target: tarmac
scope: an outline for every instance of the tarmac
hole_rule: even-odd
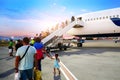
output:
[[[120,80],[120,75],[119,77],[120,71],[120,42],[116,43],[113,43],[115,42],[111,40],[107,41],[109,40],[100,41],[102,40],[98,40],[94,41],[85,41],[87,42],[83,43],[83,47],[77,47],[69,48],[69,49],[65,51],[61,51],[55,52],[59,54],[59,57],[61,61],[60,63],[61,67],[61,75],[59,76],[58,74],[54,76],[53,71],[53,60],[52,60],[47,57],[46,56],[44,60],[42,60],[42,79],[45,80]],[[6,47],[0,47],[0,80],[14,80],[14,65],[15,57],[10,57],[8,54],[8,48]],[[51,53],[53,56],[54,54],[54,52]],[[15,51],[14,54],[15,56]]]

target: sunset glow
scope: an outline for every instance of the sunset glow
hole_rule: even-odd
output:
[[[76,16],[85,13],[101,10],[113,8],[120,7],[120,1],[118,0],[89,0],[91,1],[87,0],[0,0],[0,36],[33,36],[36,34],[56,26],[56,24],[60,24],[59,25],[67,20],[69,21],[71,18],[71,16]]]

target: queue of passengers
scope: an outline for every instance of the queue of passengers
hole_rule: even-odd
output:
[[[40,38],[38,37],[34,39],[34,42],[33,40],[31,45],[30,43],[30,39],[26,37],[24,39],[23,37],[22,46],[21,43],[18,41],[17,43],[15,47],[16,47],[16,51],[15,64],[15,71],[17,74],[19,70],[20,76],[20,80],[28,80],[26,79],[31,80],[33,80],[33,74],[32,76],[33,72],[33,67],[35,67],[35,69],[39,69],[37,70],[42,71],[41,64],[42,59],[44,59],[44,55],[42,54],[46,54],[50,59],[52,57],[48,54],[46,52],[44,48],[44,45],[42,43]],[[19,43],[19,47],[18,49],[18,45]]]
[[[58,57],[58,54],[56,54],[54,58],[49,54],[48,53],[45,49],[45,47],[43,43],[42,43],[40,38],[38,37],[35,38],[30,40],[28,37],[24,37],[23,40],[17,40],[17,43],[15,45],[15,52],[16,50],[15,59],[15,73],[18,73],[19,71],[20,75],[20,80],[33,80],[33,69],[36,69],[40,71],[41,73],[42,69],[41,66],[42,66],[41,62],[43,58],[44,60],[44,54],[46,54],[50,59],[54,59],[55,60],[54,63],[54,74],[56,74],[56,68],[59,72],[59,76],[60,74],[60,65],[58,64],[60,61]],[[12,39],[11,39],[9,43],[9,52],[10,56],[13,56],[13,47],[14,43]]]

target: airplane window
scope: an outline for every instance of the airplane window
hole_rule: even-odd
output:
[[[99,19],[101,20],[101,16]]]
[[[105,17],[108,18],[108,16]]]
[[[105,17],[102,18],[105,19]]]
[[[117,15],[117,18],[119,18],[119,15]]]
[[[113,15],[113,18],[115,18],[115,15]]]
[[[78,20],[82,20],[82,17],[79,17]]]
[[[112,16],[108,16],[111,18],[112,18]]]

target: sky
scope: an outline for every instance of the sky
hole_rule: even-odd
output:
[[[116,8],[120,7],[120,0],[0,0],[0,36],[17,36],[32,35],[32,36],[37,33],[41,33],[40,32],[50,28],[51,27],[55,26],[56,24],[60,24],[61,22],[65,22],[66,20],[70,20],[71,16],[76,16],[81,14],[86,13],[103,10],[107,9]]]

